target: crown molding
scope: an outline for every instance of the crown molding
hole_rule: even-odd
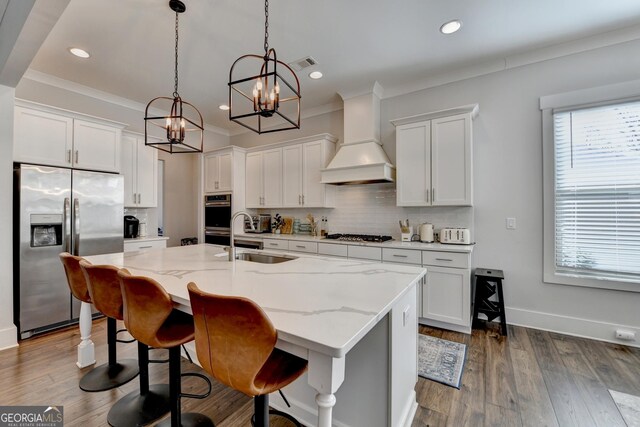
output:
[[[23,78],[76,93],[136,111],[144,112],[146,108],[146,104],[135,101],[77,83],[32,69],[28,69],[24,74]],[[204,123],[205,130],[225,136],[230,136],[230,132],[226,129]],[[166,112],[153,108],[149,110],[154,114],[162,115]]]

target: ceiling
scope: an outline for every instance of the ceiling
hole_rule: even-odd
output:
[[[277,0],[270,3],[270,46],[276,48],[279,59],[289,62],[311,55],[319,64],[299,73],[302,95],[302,112],[329,104],[340,104],[338,93],[371,87],[376,79],[386,90],[407,85],[423,78],[522,52],[635,25],[640,20],[640,0],[401,0],[325,0],[321,1]],[[72,0],[32,62],[32,69],[145,104],[155,96],[170,96],[173,91],[174,29],[175,13],[168,8],[168,0]],[[180,95],[200,110],[206,123],[233,131],[238,129],[217,106],[227,102],[229,69],[235,59],[246,53],[262,54],[264,27],[264,3],[258,0],[184,0],[188,10],[180,16]],[[438,27],[454,17],[463,20],[460,32],[448,36],[441,34]],[[85,61],[73,56],[66,50],[73,46],[88,50],[93,57]],[[307,74],[315,69],[323,71],[324,79],[311,80]]]

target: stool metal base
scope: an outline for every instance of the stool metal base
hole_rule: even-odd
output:
[[[196,413],[181,413],[180,423],[181,427],[215,427],[215,425],[211,419],[206,416],[202,414]],[[155,425],[157,427],[171,427],[171,419],[170,417]]]
[[[106,364],[101,365],[91,370],[81,378],[79,385],[80,389],[87,392],[96,392],[109,390],[125,384],[137,377],[139,373],[138,361],[133,359],[124,359],[112,365]]]
[[[150,423],[166,415],[170,411],[169,384],[157,384],[149,386],[149,391],[143,395],[136,391],[130,393],[116,402],[110,410],[107,416],[107,420],[110,426],[117,427],[121,427],[142,426]]]

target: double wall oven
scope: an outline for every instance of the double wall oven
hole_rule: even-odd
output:
[[[220,194],[218,195],[206,195],[204,201],[205,217],[205,243],[230,246],[230,229],[232,212],[231,209],[231,194]]]

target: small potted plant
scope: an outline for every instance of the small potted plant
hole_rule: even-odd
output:
[[[272,224],[272,228],[274,233],[276,234],[280,234],[281,230],[285,223],[284,219],[278,214],[277,213],[274,217]]]

